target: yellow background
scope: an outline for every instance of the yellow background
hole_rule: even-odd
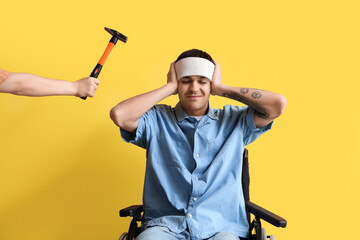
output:
[[[283,94],[287,97],[288,106],[283,116],[277,120],[272,129],[249,147],[251,167],[251,197],[254,202],[286,218],[289,226],[285,229],[278,229],[266,224],[267,232],[276,234],[277,239],[357,239],[359,213],[360,154],[359,99],[359,4],[355,1],[285,1],[84,1],[59,1],[21,0],[1,2],[0,67],[12,72],[28,72],[47,77],[72,81],[90,75],[111,37],[103,27],[112,27],[130,38],[126,44],[119,41],[107,61],[99,77],[101,85],[94,99],[83,100],[73,97],[52,97],[34,98],[0,94],[0,240],[25,239],[29,240],[116,239],[128,226],[130,219],[118,218],[118,209],[141,202],[145,157],[145,151],[122,141],[117,128],[109,118],[109,110],[120,101],[164,85],[170,63],[184,50],[199,48],[209,52],[220,64],[225,84],[243,87],[261,88]],[[217,107],[236,102],[217,97],[211,97],[212,106]],[[162,102],[175,105],[178,98],[174,95]]]

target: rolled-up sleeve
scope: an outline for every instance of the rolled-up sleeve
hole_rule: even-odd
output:
[[[145,117],[146,119],[146,114],[144,114],[138,121],[138,126],[135,133],[132,133],[120,128],[120,131],[122,139],[126,142],[131,143],[143,148],[146,148],[146,133],[145,135],[146,124]]]
[[[257,128],[254,121],[254,111],[251,107],[247,107],[242,111],[241,116],[240,123],[243,130],[243,134],[244,144],[247,145],[253,142],[254,141],[264,133],[271,129],[273,124],[273,121],[262,128]]]
[[[5,82],[5,80],[9,77],[10,73],[10,72],[7,71],[0,68],[0,84],[4,82]]]
[[[158,108],[160,108],[156,105],[153,107],[144,114],[138,121],[138,125],[135,133],[131,133],[125,130],[120,128],[120,131],[122,139],[126,142],[131,143],[143,148],[147,149],[148,145],[149,142],[152,134],[156,134],[158,126],[157,125],[157,116],[159,113]]]

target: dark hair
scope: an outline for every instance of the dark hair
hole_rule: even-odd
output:
[[[210,55],[204,51],[196,49],[190,49],[192,50],[188,50],[180,54],[175,62],[177,62],[182,59],[184,58],[191,57],[198,57],[206,59],[210,61],[215,64],[215,63]]]

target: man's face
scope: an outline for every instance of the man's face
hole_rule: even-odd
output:
[[[185,77],[179,80],[178,87],[178,94],[181,104],[189,116],[200,116],[206,114],[209,102],[210,93],[211,89],[210,80],[204,77],[198,76],[188,76],[190,77]]]

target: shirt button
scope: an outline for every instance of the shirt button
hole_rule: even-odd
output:
[[[196,131],[198,131],[198,128],[196,128]]]
[[[197,159],[200,155],[198,154],[196,154]]]
[[[198,180],[198,177],[195,177],[195,180]]]
[[[197,198],[193,198],[193,199],[195,203],[198,199]]]
[[[192,215],[190,214],[187,215],[189,216],[187,217],[192,218]]]

